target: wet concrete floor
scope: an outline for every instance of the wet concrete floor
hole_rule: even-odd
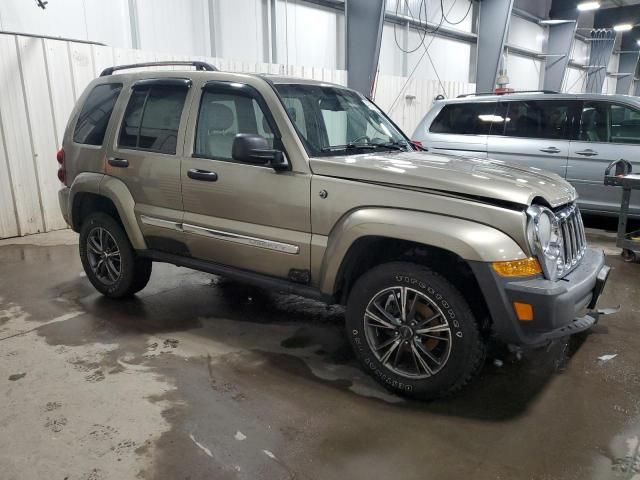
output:
[[[236,284],[209,275],[156,263],[151,282],[134,300],[111,301],[96,293],[82,272],[73,233],[65,232],[0,243],[0,478],[7,479],[313,479],[640,479],[640,294],[640,264],[623,263],[610,243],[610,235],[593,235],[607,250],[613,273],[600,306],[624,305],[620,313],[602,320],[592,331],[518,357],[496,348],[477,382],[457,397],[430,403],[411,402],[389,394],[360,371],[350,351],[343,330],[343,312],[339,308]]]

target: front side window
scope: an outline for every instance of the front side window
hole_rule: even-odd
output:
[[[74,130],[73,141],[77,143],[91,145],[102,145],[107,128],[114,107],[123,85],[119,83],[110,83],[96,86],[88,96],[80,113]]]
[[[273,148],[275,136],[273,129],[254,93],[247,88],[234,88],[221,85],[208,87],[203,92],[198,117],[194,152],[195,156],[225,160],[232,160],[232,146],[236,135],[242,133],[248,133],[260,135],[267,139],[270,148]]]
[[[328,155],[361,153],[365,150],[387,150],[412,149],[406,138],[381,111],[371,102],[357,93],[343,88],[327,86],[296,84],[276,84],[275,87],[279,94],[286,110],[309,154],[313,156],[324,156]]]
[[[570,103],[565,101],[546,100],[542,101],[534,100],[525,101],[508,101],[500,106],[506,110],[503,135],[513,137],[547,139],[561,140],[565,138],[566,129],[570,119],[571,107]]]
[[[175,154],[180,120],[188,91],[187,87],[163,85],[160,84],[133,89],[124,117],[120,133],[119,142],[120,147],[139,149],[168,154]]]
[[[579,140],[589,142],[640,144],[640,111],[632,108],[617,104],[613,104],[606,102],[584,102],[580,123]]]
[[[493,125],[503,120],[502,118],[497,118],[495,114],[496,106],[496,102],[479,102],[475,103],[456,103],[445,105],[433,121],[430,128],[430,132],[435,133],[453,134],[474,135],[486,135],[490,133]]]

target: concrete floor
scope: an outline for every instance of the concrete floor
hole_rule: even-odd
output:
[[[640,325],[639,265],[621,262],[608,234],[591,231],[589,236],[608,251],[613,271],[601,306],[623,305],[622,311],[599,324],[591,332],[525,355],[520,361],[497,349],[478,381],[456,398],[430,403],[409,402],[386,393],[357,368],[343,333],[343,312],[312,302],[222,281],[211,276],[167,265],[155,265],[151,283],[137,298],[123,302],[111,301],[96,293],[82,272],[74,233],[62,232],[0,242],[0,478],[5,479],[279,479],[640,479],[640,354],[638,332]]]

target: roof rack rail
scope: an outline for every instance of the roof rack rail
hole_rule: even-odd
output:
[[[159,66],[177,66],[181,65],[192,66],[197,70],[204,71],[219,71],[216,67],[208,63],[200,61],[160,61],[156,62],[149,62],[114,66],[106,68],[101,72],[100,77],[112,75],[116,71],[137,68]]]
[[[462,98],[472,96],[479,96],[500,95],[514,94],[525,93],[532,93],[553,94],[557,94],[561,92],[550,90],[522,90],[520,91],[516,91],[494,92],[483,92],[463,94],[457,96],[456,98]]]

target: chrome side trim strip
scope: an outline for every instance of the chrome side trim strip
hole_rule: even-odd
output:
[[[289,254],[299,254],[299,246],[253,237],[243,235],[234,233],[216,230],[189,224],[182,224],[183,232],[206,236],[213,238],[256,247],[263,248]]]
[[[146,215],[140,215],[140,219],[144,225],[149,225],[163,228],[167,228],[178,231],[182,231],[182,224],[176,222],[160,219],[154,217],[150,217]]]

